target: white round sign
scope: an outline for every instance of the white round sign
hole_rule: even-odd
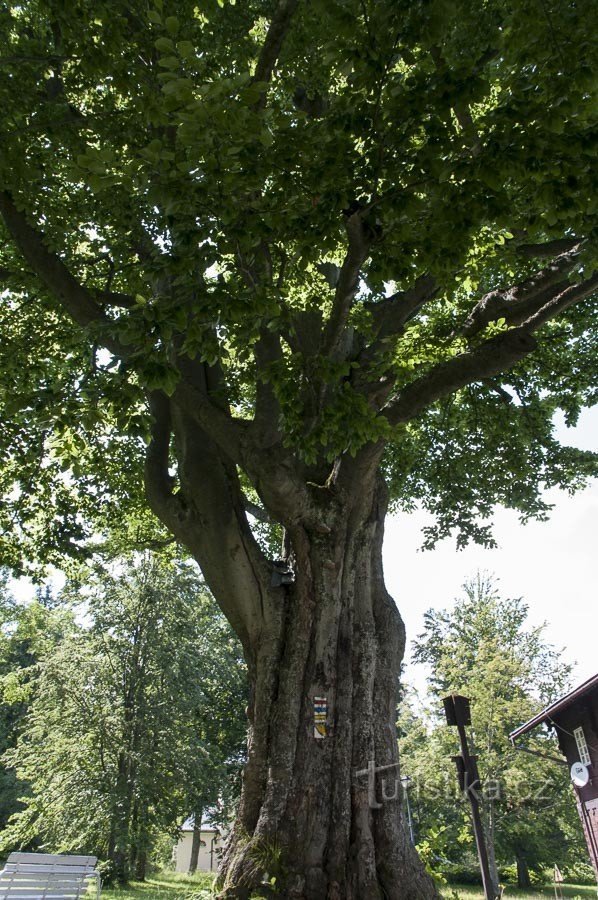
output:
[[[581,788],[587,785],[589,780],[589,772],[587,767],[580,762],[575,762],[571,768],[571,778],[573,783],[576,787]]]

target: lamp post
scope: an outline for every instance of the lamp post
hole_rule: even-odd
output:
[[[480,781],[476,757],[469,752],[466,730],[466,726],[471,724],[470,703],[469,698],[454,694],[443,699],[445,714],[448,726],[457,726],[461,748],[461,753],[453,758],[456,764],[460,787],[467,796],[471,806],[472,821],[486,900],[495,900],[497,893],[490,874],[490,867],[477,790],[480,786]]]

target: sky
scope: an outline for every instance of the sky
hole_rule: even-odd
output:
[[[598,671],[598,479],[572,497],[558,490],[547,492],[548,500],[555,504],[548,522],[519,523],[517,512],[496,509],[494,535],[499,547],[489,550],[473,545],[457,552],[454,539],[441,541],[433,551],[421,551],[422,529],[431,518],[422,513],[394,515],[387,519],[384,549],[384,563],[387,588],[397,603],[406,625],[409,657],[409,644],[423,629],[423,614],[429,609],[450,609],[461,593],[460,586],[480,569],[495,574],[502,597],[523,597],[529,606],[529,622],[533,625],[547,624],[545,635],[548,641],[562,650],[562,661],[574,664],[573,682],[578,684]],[[556,433],[563,443],[594,451],[598,451],[598,407],[584,411],[577,427],[572,430],[558,424]],[[406,679],[421,691],[425,684],[425,668],[407,662]]]

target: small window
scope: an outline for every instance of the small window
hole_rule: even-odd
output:
[[[591,760],[584,732],[582,727],[577,727],[573,733],[575,738],[580,759],[580,762],[585,765],[591,765]]]

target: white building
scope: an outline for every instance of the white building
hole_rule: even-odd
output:
[[[219,863],[219,851],[222,846],[222,837],[218,829],[206,823],[202,823],[201,838],[197,869],[199,871],[216,871]],[[193,837],[194,819],[190,818],[183,824],[178,842],[173,849],[173,858],[175,865],[175,872],[180,873],[187,873],[189,869]]]

